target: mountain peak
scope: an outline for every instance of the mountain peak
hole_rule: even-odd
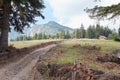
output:
[[[46,24],[48,25],[59,24],[54,21],[50,21]]]
[[[50,35],[56,35],[56,34],[61,32],[63,30],[70,30],[68,31],[73,32],[73,29],[66,26],[64,26],[60,24],[56,23],[58,22],[52,21],[50,21],[46,24],[38,25],[34,25],[37,27],[32,27],[29,32],[30,37],[31,36],[37,33],[42,33]]]

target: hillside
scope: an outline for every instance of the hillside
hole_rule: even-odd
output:
[[[61,32],[63,30],[69,30],[71,34],[72,31],[73,33],[73,29],[59,24],[53,21],[51,21],[45,24],[37,25],[35,25],[33,26],[28,33],[29,36],[32,36],[37,33],[43,33],[47,34],[54,35]]]
[[[69,30],[70,34],[71,33],[75,30],[74,29],[61,25],[53,21],[51,21],[45,24],[39,24],[32,26],[34,27],[29,28],[25,28],[24,30],[24,34],[18,33],[16,32],[12,29],[10,33],[9,34],[9,40],[12,39],[14,39],[19,36],[22,35],[32,36],[37,33],[43,33],[47,34],[54,35],[61,32],[63,30]]]

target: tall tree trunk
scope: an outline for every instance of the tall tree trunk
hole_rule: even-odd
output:
[[[10,26],[9,23],[9,12],[10,8],[9,10],[10,6],[10,3],[5,3],[3,6],[3,16],[2,25],[0,25],[1,26],[1,30],[0,41],[0,50],[4,50],[8,48],[8,38],[9,26]]]

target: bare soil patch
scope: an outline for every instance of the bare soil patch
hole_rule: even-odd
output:
[[[73,48],[78,48],[90,50],[98,50],[98,51],[102,48],[100,46],[92,45],[83,45],[85,46],[78,44],[74,45],[73,44]]]
[[[14,56],[12,56],[6,59],[9,60],[7,59],[16,60],[12,62],[9,61],[5,63],[7,64],[4,64],[4,67],[2,63],[0,66],[1,66],[0,69],[0,80],[33,80],[35,79],[34,76],[36,72],[34,68],[35,65],[39,59],[39,56],[47,54],[47,52],[57,45],[56,42],[52,42],[48,43],[44,43],[46,44],[39,47],[42,47],[40,48],[37,47],[33,48],[37,50],[34,50],[28,54],[29,53],[24,54],[23,52],[23,55],[19,53],[16,53],[15,57],[19,59],[12,58],[14,59],[11,58]],[[17,55],[21,55],[22,58],[18,58],[20,57]],[[41,77],[40,78],[40,79],[41,80],[43,80],[41,79],[46,80]],[[32,50],[29,50],[29,47],[28,50],[30,51]],[[7,63],[10,62],[9,64]],[[26,48],[25,50],[27,50]],[[7,54],[6,56],[8,56]]]
[[[96,60],[102,62],[113,62],[117,64],[120,64],[120,58],[119,53],[120,55],[120,50],[117,50],[115,51],[111,54],[106,54],[102,56],[98,56]]]
[[[36,65],[36,70],[39,72],[36,74],[39,74],[46,78],[45,80],[120,80],[120,73],[115,73],[102,70],[96,69],[90,67],[86,64],[80,63],[75,62],[75,63],[59,64],[58,64],[55,62],[49,61],[49,59],[50,55],[54,55],[52,54],[48,54],[45,56],[40,57],[40,58],[37,64]],[[99,63],[100,62],[103,66],[101,67],[106,67],[110,70],[113,70],[113,68],[118,68],[118,69],[120,68],[119,64],[120,60],[119,62],[119,57],[117,55],[119,54],[115,53],[117,54],[107,54],[103,56],[98,56],[95,61]],[[99,54],[99,50],[102,49],[98,46],[85,46],[75,45],[71,47],[71,48],[75,49],[73,48],[78,48],[85,49],[82,51],[86,51],[84,53],[88,54],[87,53],[87,52],[93,54],[91,53],[98,54]],[[50,53],[56,53],[56,55],[60,56],[60,55],[65,53],[66,51],[59,49],[60,50],[51,49],[54,51]],[[90,57],[86,57],[84,60],[90,61],[90,60],[94,61],[94,58]]]
[[[48,64],[41,62],[40,61],[37,65],[37,69],[39,72],[39,74],[42,74],[45,78],[46,76],[47,80],[120,80],[120,74],[116,74],[108,72],[108,73],[106,72],[93,69],[90,68],[85,65],[80,63],[74,64],[66,64],[62,65],[56,64]]]

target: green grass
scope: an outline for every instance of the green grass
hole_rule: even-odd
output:
[[[67,46],[72,46],[76,44],[79,44],[83,46],[88,45],[92,45],[90,46],[94,45],[102,47],[101,48],[101,52],[106,53],[104,52],[109,52],[113,51],[117,49],[120,49],[120,45],[119,47],[120,43],[120,42],[116,42],[111,40],[103,40],[91,39],[87,39],[79,40],[81,39],[77,39],[75,40],[68,40],[63,42],[62,45]]]
[[[48,69],[43,75],[48,78],[51,77],[49,75],[50,71]]]
[[[17,41],[9,42],[9,45],[13,45],[14,47],[19,48],[29,47],[41,44],[42,43],[44,43],[52,41],[59,41],[57,40],[34,40],[30,41]]]
[[[90,67],[91,67],[102,70],[105,69],[103,70],[108,70],[107,68],[103,68],[102,64],[96,61],[95,60],[96,56],[101,55],[103,55],[107,53],[112,53],[114,50],[119,49],[120,49],[120,42],[117,42],[109,40],[102,40],[92,39],[94,40],[90,39],[74,39],[70,40],[66,40],[61,43],[61,46],[57,47],[54,52],[51,53],[55,54],[51,56],[50,59],[51,61],[55,61],[58,64],[62,64],[71,63],[76,62],[74,61],[80,62],[84,64],[86,64]],[[95,46],[93,45],[101,47],[102,48],[98,51],[96,50],[94,51],[90,51],[86,49],[80,47],[86,46],[90,45],[88,46]],[[56,57],[57,51],[60,51],[61,50],[65,52],[61,53],[62,54]],[[74,46],[77,45],[81,45],[76,48],[72,47]]]

